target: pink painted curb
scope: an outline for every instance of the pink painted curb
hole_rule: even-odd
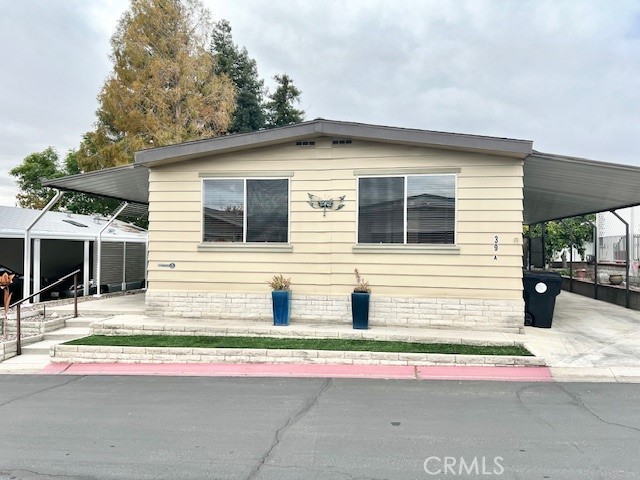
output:
[[[287,377],[310,378],[347,378],[433,380],[485,380],[553,382],[549,367],[508,367],[458,366],[428,367],[365,365],[312,365],[308,364],[296,365],[274,364],[138,364],[116,363],[78,363],[74,364],[52,363],[39,372],[45,374],[88,375],[138,375],[236,377]]]
[[[415,368],[411,366],[385,366],[321,365],[247,364],[138,364],[115,363],[78,363],[74,364],[50,364],[39,373],[50,374],[94,375],[150,375],[173,376],[218,376],[223,377],[234,376],[257,377],[313,377],[354,378],[409,379],[415,379]]]
[[[549,382],[554,381],[549,367],[497,366],[432,366],[430,367],[416,367],[416,376],[418,380],[487,380]]]

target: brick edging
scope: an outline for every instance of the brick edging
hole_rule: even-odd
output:
[[[265,325],[261,326],[227,326],[205,325],[196,326],[182,325],[170,325],[139,323],[119,323],[115,320],[110,319],[105,321],[97,321],[91,324],[91,335],[119,336],[146,335],[190,336],[255,336],[277,338],[307,338],[386,341],[397,341],[411,343],[442,343],[461,344],[479,346],[525,346],[526,338],[509,340],[498,339],[494,340],[467,338],[451,336],[446,337],[425,335],[420,336],[413,332],[409,334],[397,333],[390,333],[375,329],[339,331],[317,330],[298,330],[294,328]]]
[[[55,345],[51,351],[51,362],[56,363],[200,363],[259,364],[270,363],[293,364],[342,364],[365,365],[393,365],[416,366],[441,365],[529,366],[545,366],[545,359],[538,357],[516,356],[467,355],[405,353],[349,351],[307,350],[213,348],[147,347],[95,346],[78,345]]]

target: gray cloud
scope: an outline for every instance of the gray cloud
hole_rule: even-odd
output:
[[[79,144],[82,133],[91,129],[97,104],[96,96],[110,68],[108,57],[108,34],[91,22],[92,11],[86,1],[55,1],[38,0],[26,2],[4,2],[0,28],[0,55],[3,59],[3,73],[0,77],[0,173],[3,180],[0,186],[0,204],[13,204],[16,190],[8,180],[8,170],[20,163],[25,156],[51,145],[62,155]]]
[[[636,153],[640,148],[640,79],[640,4],[632,1],[542,1],[538,2],[452,1],[328,1],[318,2],[283,0],[220,0],[206,2],[216,19],[227,18],[231,23],[236,41],[248,48],[264,78],[287,71],[303,91],[303,106],[309,118],[321,117],[428,129],[533,139],[535,149],[624,163],[640,164]],[[0,52],[5,62],[0,80],[0,178],[25,156],[53,144],[61,152],[78,145],[82,133],[91,128],[98,90],[110,69],[108,39],[127,3],[33,0],[29,2],[5,2],[0,27]],[[0,184],[0,204],[12,204],[14,195],[3,180]]]
[[[262,7],[255,3],[246,11],[259,11],[250,22],[246,12],[228,12],[237,37],[257,59],[262,72],[269,75],[286,69],[304,91],[303,98],[309,115],[413,127],[533,139],[537,149],[623,162],[638,162],[635,154],[640,142],[640,123],[633,120],[640,105],[638,94],[640,6],[632,2],[404,2],[295,2],[274,0]]]

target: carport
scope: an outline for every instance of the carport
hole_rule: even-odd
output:
[[[613,210],[640,205],[640,167],[620,164],[602,162],[573,157],[548,154],[534,151],[524,161],[524,224],[528,225],[566,218]]]
[[[600,162],[579,158],[547,154],[535,151],[525,159],[524,170],[524,225],[530,225],[579,216],[608,211],[612,212],[624,225],[626,230],[626,245],[630,244],[629,224],[618,214],[617,210],[640,205],[640,193],[637,188],[640,183],[640,167],[619,164]],[[629,282],[625,281],[625,307],[631,307]],[[597,269],[598,261],[596,255],[595,264],[594,297],[598,298],[598,280]],[[630,249],[626,247],[626,271],[628,276],[630,261]],[[571,268],[571,285],[573,285],[573,269]]]
[[[90,280],[94,280],[106,289],[128,289],[127,283],[143,286],[146,275],[146,253],[147,231],[123,222],[98,216],[79,215],[66,212],[48,212],[12,207],[0,206],[0,267],[13,272],[23,273],[22,297],[28,296],[76,269],[82,270],[82,294],[88,295],[90,291]],[[15,296],[13,300],[21,297]]]

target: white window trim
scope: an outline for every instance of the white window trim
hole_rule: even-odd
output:
[[[227,176],[201,175],[200,240],[197,250],[217,250],[230,251],[235,249],[242,250],[264,251],[268,249],[273,249],[279,251],[291,251],[291,182],[290,175],[285,174],[283,175],[263,176]],[[287,180],[287,242],[246,242],[247,228],[247,220],[248,216],[246,211],[247,199],[247,180]],[[205,182],[208,180],[243,180],[243,238],[242,242],[204,242],[204,234]]]
[[[356,181],[356,243],[353,249],[354,252],[362,252],[381,253],[381,249],[389,249],[401,251],[431,251],[445,253],[459,253],[458,238],[458,170],[452,168],[452,170],[440,172],[419,173],[406,172],[391,174],[385,172],[381,172],[376,174],[369,174],[357,175]],[[415,177],[446,176],[454,176],[454,191],[455,195],[454,200],[454,240],[452,244],[413,244],[407,243],[408,237],[407,220],[407,189],[409,176]],[[377,244],[367,243],[359,243],[359,184],[361,178],[404,178],[404,209],[403,213],[404,243],[381,243]]]

